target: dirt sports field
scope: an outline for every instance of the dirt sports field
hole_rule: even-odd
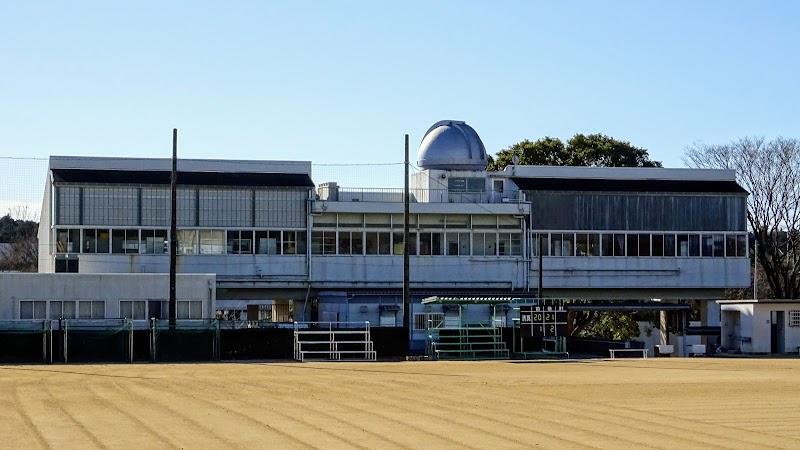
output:
[[[800,359],[728,359],[716,358],[554,362],[542,361],[350,363],[280,363],[147,365],[0,366],[0,447],[5,448],[323,448],[687,448],[800,448]]]

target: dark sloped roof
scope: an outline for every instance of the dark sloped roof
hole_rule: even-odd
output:
[[[747,194],[746,190],[733,181],[678,180],[658,180],[654,179],[640,180],[594,179],[533,178],[511,177],[512,181],[522,190],[539,191],[593,191],[636,192],[671,192],[694,193],[728,193]]]
[[[178,175],[178,185],[235,186],[303,187],[315,187],[308,174],[276,173],[220,172],[186,172],[180,171]],[[142,184],[169,185],[171,176],[170,171],[146,171],[86,169],[52,169],[54,182],[118,184]]]

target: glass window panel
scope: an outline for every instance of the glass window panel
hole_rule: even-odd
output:
[[[93,319],[100,319],[105,318],[105,301],[91,301],[91,314]]]
[[[708,257],[713,256],[713,236],[708,234],[701,235],[701,256]]]
[[[725,257],[725,240],[724,235],[720,234],[713,234],[713,257]]]
[[[431,255],[431,233],[419,233],[419,255]]]
[[[664,235],[656,234],[652,234],[652,256],[657,256],[659,257],[664,256]]]
[[[689,235],[689,256],[696,256],[694,257],[700,256],[700,235]]]
[[[730,257],[734,257],[737,255],[736,250],[736,235],[725,235],[725,246],[726,256]]]
[[[200,230],[199,237],[200,235],[200,254],[225,254],[225,236],[223,230]]]
[[[551,251],[550,256],[562,256],[563,248],[562,242],[563,240],[563,233],[550,233],[550,247]]]
[[[469,215],[447,215],[445,218],[447,228],[469,228]]]
[[[20,301],[20,313],[19,318],[22,320],[30,320],[34,319],[33,305],[33,301]]]
[[[282,246],[283,254],[298,254],[300,243],[300,233],[293,231],[283,231],[283,242]]]
[[[120,315],[119,313],[120,318],[126,318],[135,320],[133,313],[133,301],[120,301]]]
[[[612,243],[613,247],[613,256],[625,256],[625,242],[626,234],[614,234]]]
[[[632,257],[639,256],[638,234],[627,234],[626,236],[627,252],[627,256]]]
[[[190,307],[189,316],[192,319],[202,319],[202,301],[188,301]]]
[[[496,229],[498,226],[497,220],[497,216],[493,215],[472,215],[472,228],[477,229],[488,229],[486,228]]]
[[[597,234],[588,234],[588,256],[600,256],[600,246],[599,241],[601,236]]]
[[[392,238],[393,236],[393,255],[402,255],[404,251],[403,239],[404,237],[403,233],[393,233]]]
[[[97,229],[84,229],[83,232],[83,253],[97,253]]]
[[[378,232],[378,240],[379,244],[378,249],[380,255],[387,255],[391,254],[391,234],[388,232]]]
[[[689,256],[689,235],[685,234],[678,234],[677,237],[677,248],[678,256],[683,256],[681,257]]]
[[[57,320],[62,317],[62,301],[49,301],[49,319],[53,320]]]
[[[377,232],[365,232],[365,253],[368,255],[377,255],[379,252],[379,238]]]
[[[43,320],[47,318],[46,309],[46,301],[33,301],[33,318],[37,320]]]
[[[739,257],[743,257],[747,256],[747,243],[745,235],[737,235],[736,256]]]
[[[91,301],[78,301],[78,319],[92,319],[92,306]]]
[[[638,234],[639,246],[639,251],[638,249],[639,256],[642,256],[646,257],[651,255],[650,242],[650,234]]]
[[[391,214],[365,214],[365,224],[367,227],[378,228],[387,228],[391,227]]]
[[[197,254],[197,230],[177,230],[178,246],[178,254]]]
[[[76,301],[63,301],[62,304],[62,315],[64,319],[72,319],[76,318]]]
[[[340,231],[338,234],[338,255],[348,255],[352,253],[352,246],[351,233],[347,232]]]
[[[510,255],[515,256],[522,256],[522,233],[510,233],[511,241]]]
[[[612,234],[601,234],[601,256],[614,256],[614,238]]]
[[[307,231],[296,231],[296,244],[297,248],[296,254],[300,254],[305,255],[307,252]]]
[[[575,248],[574,244],[575,240],[575,235],[572,233],[562,233],[562,256],[575,256]]]
[[[180,319],[189,319],[189,302],[187,301],[178,301],[177,304],[177,318]]]
[[[663,256],[672,257],[676,256],[676,235],[672,234],[667,234],[669,235],[664,235],[664,241],[663,245],[664,251]]]
[[[576,234],[576,256],[588,256],[589,252],[589,239],[587,234],[581,233]]]

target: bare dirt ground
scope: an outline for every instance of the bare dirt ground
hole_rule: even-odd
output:
[[[731,359],[715,358],[554,362],[544,361],[347,363],[278,363],[146,365],[0,366],[0,447],[5,448],[238,448],[536,448],[800,448],[800,359]]]

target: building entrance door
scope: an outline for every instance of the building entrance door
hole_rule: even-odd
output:
[[[771,311],[771,331],[770,335],[771,341],[771,352],[780,354],[785,352],[784,320],[784,311]]]

